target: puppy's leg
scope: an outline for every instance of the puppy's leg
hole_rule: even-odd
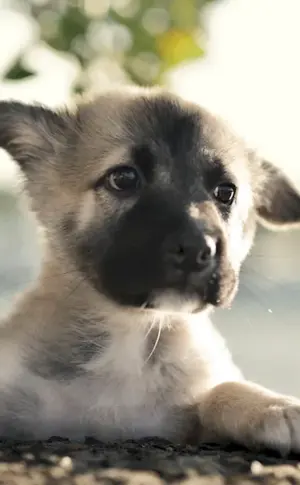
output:
[[[277,450],[283,454],[289,453],[291,451],[300,452],[300,400],[292,397],[277,394],[250,382],[226,382],[217,386],[207,393],[200,405],[201,421],[203,433],[201,437],[204,441],[224,442],[229,441],[241,444],[251,448],[269,448]]]

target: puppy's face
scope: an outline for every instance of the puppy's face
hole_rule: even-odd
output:
[[[250,247],[254,235],[257,215],[276,225],[295,223],[300,221],[300,199],[288,182],[275,168],[251,154],[239,139],[231,133],[224,123],[198,107],[165,94],[147,93],[141,90],[138,94],[112,93],[79,107],[77,113],[61,115],[19,105],[5,104],[6,118],[0,113],[0,129],[8,134],[0,136],[0,144],[6,147],[19,162],[28,177],[28,188],[41,221],[46,226],[53,249],[72,261],[97,290],[120,305],[193,312],[199,311],[209,305],[215,306],[229,304],[236,291],[240,266]]]
[[[107,108],[107,114],[99,133],[99,117],[101,102],[92,111],[87,108],[81,112],[83,129],[89,120],[89,130],[81,135],[79,159],[93,165],[93,173],[89,173],[88,190],[83,194],[80,211],[76,213],[72,239],[77,241],[73,257],[99,290],[122,305],[183,309],[196,312],[207,304],[216,305],[228,302],[234,293],[237,283],[239,266],[253,232],[254,222],[250,172],[246,153],[241,143],[232,136],[221,123],[199,108],[186,105],[173,98],[162,96],[143,97],[126,100],[115,119],[112,102]]]

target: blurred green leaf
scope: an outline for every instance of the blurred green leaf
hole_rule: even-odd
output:
[[[157,39],[157,48],[160,56],[163,61],[165,68],[169,68],[175,66],[183,61],[197,58],[203,55],[204,52],[202,48],[198,45],[193,37],[193,35],[183,30],[175,29],[174,29],[168,31]]]
[[[76,38],[82,35],[85,35],[90,21],[83,12],[83,11],[77,8],[69,5],[59,19],[57,29],[57,35],[54,37],[46,39],[51,47],[60,51],[72,51],[72,44]],[[81,62],[82,60],[78,54],[77,55],[77,56]]]
[[[5,78],[9,80],[19,80],[30,77],[35,74],[34,73],[34,72],[28,70],[22,66],[22,60],[19,58],[11,69],[6,73]]]
[[[197,8],[197,2],[193,0],[184,0],[184,2],[181,0],[169,0],[169,10],[173,25],[174,26],[185,30],[190,31],[196,27],[198,23],[197,16],[198,13]]]

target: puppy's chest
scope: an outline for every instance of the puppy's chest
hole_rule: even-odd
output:
[[[6,369],[11,369],[10,373],[0,373],[0,385],[5,391],[5,398],[0,409],[6,423],[17,418],[36,438],[58,435],[80,438],[90,434],[103,439],[135,438],[153,435],[169,438],[178,438],[180,432],[185,433],[189,423],[184,410],[195,402],[201,393],[235,372],[230,361],[223,355],[222,346],[218,344],[218,338],[209,330],[206,337],[202,328],[200,339],[193,332],[188,339],[179,338],[170,331],[155,332],[150,339],[136,332],[122,335],[119,339],[111,339],[110,344],[95,351],[91,358],[86,359],[86,352],[71,353],[50,347],[51,351],[45,353],[45,345],[42,353],[36,356],[33,367],[28,358],[22,362],[19,352],[8,349],[2,354]],[[10,362],[19,362],[16,366],[6,365]],[[74,366],[74,354],[77,360]],[[211,345],[206,346],[210,339]]]
[[[143,339],[133,341],[129,338],[119,343],[115,343],[105,352],[101,355],[97,356],[83,366],[86,373],[78,382],[91,387],[100,408],[105,407],[111,408],[117,405],[126,408],[136,408],[141,407],[145,408],[156,407],[165,402],[165,394],[168,394],[168,401],[171,405],[180,400],[187,391],[188,381],[190,377],[187,363],[182,362],[178,356],[174,355],[172,349],[162,349],[151,339],[147,342]]]
[[[84,365],[84,374],[67,384],[60,383],[59,398],[61,405],[61,415],[65,423],[69,420],[82,423],[83,431],[90,434],[94,433],[108,439],[121,438],[136,438],[148,435],[158,435],[171,436],[175,428],[175,418],[178,422],[178,417],[173,416],[173,410],[190,403],[192,390],[188,387],[190,377],[185,366],[168,354],[163,358],[154,352],[150,357],[151,349],[146,349],[136,341],[135,347],[125,340],[120,346],[116,345]]]

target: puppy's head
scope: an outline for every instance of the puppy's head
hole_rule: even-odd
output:
[[[274,226],[287,226],[300,222],[300,198],[286,178],[269,163],[261,160],[248,150],[223,122],[202,109],[165,93],[140,90],[133,92],[116,92],[103,95],[91,102],[82,103],[75,112],[56,113],[37,106],[26,106],[19,103],[0,103],[0,143],[16,160],[25,174],[34,209],[47,231],[52,250],[68,259],[98,291],[121,306],[139,307],[195,312],[209,305],[218,306],[230,303],[236,291],[240,266],[251,246],[258,217]]]

